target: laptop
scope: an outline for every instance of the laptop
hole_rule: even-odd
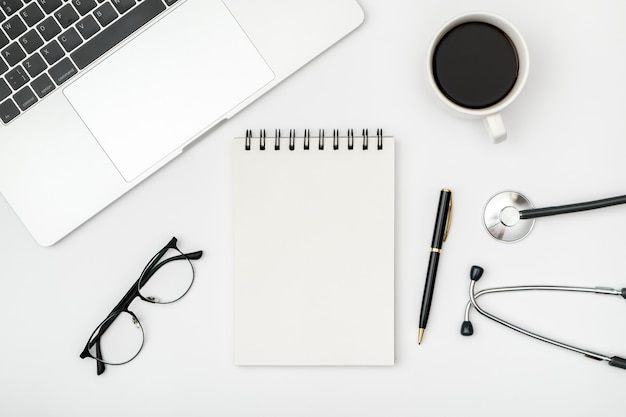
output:
[[[45,246],[52,245],[184,151],[193,141],[244,108],[360,25],[363,20],[363,11],[354,0],[0,0],[0,191],[37,242]]]

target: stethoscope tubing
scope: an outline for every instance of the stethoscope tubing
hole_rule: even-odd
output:
[[[595,293],[613,295],[621,295],[621,291],[609,288],[603,288],[599,287],[595,288],[562,286],[524,286],[502,287],[486,289],[475,294],[475,287],[476,281],[472,280],[470,283],[469,292],[470,301],[469,301],[465,311],[465,321],[469,321],[469,311],[472,306],[482,315],[513,330],[533,338],[565,349],[579,353],[594,359],[610,362],[612,358],[608,356],[576,347],[538,334],[527,330],[506,321],[483,310],[477,303],[476,299],[481,296],[486,294],[493,293],[515,291],[543,290],[579,292]]]
[[[571,213],[597,209],[626,203],[626,195],[591,201],[579,203],[557,206],[541,208],[537,208],[519,211],[520,219],[530,219],[549,216]]]
[[[536,285],[530,286],[519,286],[497,287],[482,290],[474,294],[476,299],[483,295],[493,293],[507,292],[522,291],[543,290],[581,292],[614,295],[621,295],[621,292],[615,289],[606,287],[584,287],[562,286]],[[470,301],[467,302],[465,313],[465,321],[469,321],[469,314],[470,310],[473,305],[470,297]]]

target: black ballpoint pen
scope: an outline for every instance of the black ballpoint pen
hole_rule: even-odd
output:
[[[451,191],[448,189],[442,189],[440,195],[434,229],[432,244],[430,250],[430,254],[419,320],[418,344],[421,343],[428,320],[436,278],[437,269],[442,247],[442,243],[446,240],[449,229],[451,217],[452,203]]]

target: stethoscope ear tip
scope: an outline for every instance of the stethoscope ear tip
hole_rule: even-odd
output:
[[[465,321],[462,323],[461,330],[461,335],[465,336],[469,336],[473,335],[473,326],[471,322],[469,321]]]
[[[484,273],[484,269],[483,268],[479,266],[474,265],[471,267],[470,274],[470,279],[473,281],[477,281],[481,278],[483,273]]]

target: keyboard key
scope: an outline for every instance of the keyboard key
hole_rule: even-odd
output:
[[[56,87],[48,75],[44,73],[32,82],[31,85],[37,95],[41,98],[53,91]]]
[[[0,75],[4,74],[9,68],[7,64],[0,58]]]
[[[20,43],[24,49],[28,54],[32,53],[38,48],[42,46],[44,42],[43,41],[35,29],[31,29],[31,30],[19,38]]]
[[[104,27],[111,23],[117,16],[117,14],[113,8],[110,3],[107,2],[94,11],[94,15],[99,22],[102,27]]]
[[[82,39],[78,33],[74,28],[71,28],[65,32],[57,38],[59,42],[67,52],[73,51],[76,47],[82,43]]]
[[[10,16],[16,12],[22,7],[23,7],[23,4],[21,0],[1,0],[0,3],[0,9],[1,9],[5,12],[7,16]]]
[[[33,92],[30,87],[26,86],[21,90],[14,94],[13,98],[22,111],[24,111],[37,102],[38,100]]]
[[[15,65],[25,58],[27,56],[17,42],[14,42],[10,45],[1,51],[1,55],[11,67]]]
[[[79,21],[75,26],[80,33],[84,39],[88,39],[100,30],[100,28],[93,16],[89,15]]]
[[[173,5],[177,0],[165,0],[166,5],[169,6]]]
[[[12,92],[10,88],[6,82],[2,79],[0,79],[0,101],[1,101],[7,98],[11,93]]]
[[[61,28],[60,27],[53,17],[49,17],[37,25],[37,29],[44,39],[46,41],[48,41],[61,32]]]
[[[65,55],[65,53],[56,40],[54,40],[45,46],[39,51],[49,64],[52,65]]]
[[[113,4],[119,13],[122,14],[129,10],[129,9],[136,4],[135,0],[112,0]]]
[[[57,85],[60,85],[76,74],[77,70],[72,63],[69,58],[65,58],[62,60],[49,70],[50,75]]]
[[[72,0],[72,3],[79,13],[83,16],[96,7],[97,4],[95,0]]]
[[[47,66],[42,57],[37,53],[34,54],[21,63],[26,70],[31,77],[31,79],[35,77],[45,70]]]
[[[19,110],[12,100],[10,99],[0,104],[0,119],[2,119],[3,123],[7,124],[17,116],[20,114]]]
[[[8,83],[14,90],[18,90],[20,88],[29,81],[29,77],[21,66],[17,66],[6,74],[5,78]]]
[[[70,4],[66,4],[66,5],[59,9],[55,12],[55,16],[63,28],[66,28],[80,19],[74,8]]]
[[[26,31],[26,27],[19,16],[20,15],[16,15],[6,21],[2,23],[2,28],[3,27],[7,35],[13,40]]]
[[[80,69],[84,68],[100,56],[148,22],[164,10],[165,6],[161,0],[145,0],[107,28],[96,35],[88,42],[74,51],[71,56],[74,61]]]
[[[8,38],[4,34],[1,30],[0,32],[0,48],[1,48],[7,45],[9,42]]]
[[[44,18],[44,15],[40,7],[35,3],[31,3],[22,10],[20,12],[21,17],[23,18],[25,23],[30,27],[34,26],[38,22]]]
[[[39,4],[43,9],[46,14],[50,14],[51,13],[63,4],[61,0],[37,0]]]

